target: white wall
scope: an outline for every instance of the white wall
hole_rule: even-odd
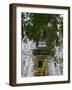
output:
[[[9,4],[12,3],[31,3],[40,4],[55,5],[61,5],[72,6],[72,0],[0,0],[0,90],[40,90],[38,89],[42,90],[46,89],[44,90],[72,90],[72,82],[70,84],[64,84],[50,85],[36,86],[31,86],[23,87],[25,86],[21,87],[12,87],[8,85],[9,79]],[[71,11],[71,16],[72,16],[72,12]],[[71,22],[72,20],[72,19],[71,17]],[[72,79],[71,77],[71,82],[72,80]],[[71,28],[72,30],[72,25]],[[72,46],[72,41],[71,44]],[[72,71],[71,74],[72,76]],[[70,63],[72,64],[72,62]],[[72,69],[72,65],[71,66]],[[72,10],[72,7],[71,8]],[[71,37],[72,39],[72,36]],[[72,51],[72,48],[71,49]]]

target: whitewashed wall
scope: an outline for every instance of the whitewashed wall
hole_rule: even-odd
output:
[[[24,77],[30,77],[34,75],[33,70],[33,66],[34,64],[33,65],[32,54],[32,50],[37,48],[36,47],[36,46],[34,42],[33,41],[29,41],[26,43],[22,41],[21,50],[21,76]],[[48,58],[48,74],[49,76],[54,75],[61,75],[62,73],[61,72],[63,68],[63,65],[55,62],[54,59],[55,58]],[[62,55],[62,52],[63,51],[59,52],[59,49],[57,47],[56,49],[56,54],[55,54],[58,58],[63,56],[60,56]],[[59,53],[61,53],[61,54],[59,54]],[[55,66],[55,64],[56,64],[56,65]]]

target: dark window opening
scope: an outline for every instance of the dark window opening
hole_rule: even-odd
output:
[[[42,61],[39,61],[38,63],[38,67],[42,67]]]

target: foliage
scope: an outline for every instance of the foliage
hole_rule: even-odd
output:
[[[37,43],[40,41],[46,41],[46,47],[47,45],[46,49],[48,50],[49,54],[53,56],[53,55],[55,52],[55,46],[61,46],[63,41],[62,42],[63,34],[63,17],[59,14],[48,14],[34,13],[22,13],[22,17],[20,18],[22,18],[21,23],[22,21],[22,38],[26,43],[27,39],[32,40]]]

